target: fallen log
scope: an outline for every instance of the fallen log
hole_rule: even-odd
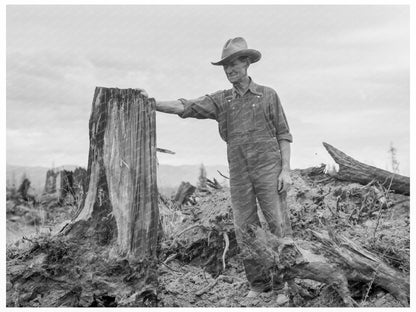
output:
[[[290,238],[278,238],[269,232],[257,227],[253,233],[245,233],[245,243],[242,254],[245,259],[255,259],[263,264],[265,268],[282,277],[289,285],[293,284],[293,278],[314,280],[332,286],[338,293],[346,306],[358,306],[352,297],[348,282],[356,282],[371,283],[384,289],[390,293],[404,306],[409,306],[410,290],[409,280],[400,272],[390,267],[373,254],[367,251],[356,243],[338,234],[322,232],[310,231],[318,241],[312,250],[302,250],[297,242]]]
[[[339,166],[339,170],[335,175],[336,178],[347,181],[356,182],[366,185],[372,181],[376,180],[387,189],[389,189],[401,194],[408,195],[410,194],[410,178],[372,166],[360,162],[347,155],[346,154],[327,143],[323,142],[324,147]]]
[[[355,242],[343,236],[330,232],[319,232],[310,230],[317,240],[322,244],[320,250],[325,252],[331,260],[339,265],[349,281],[371,282],[375,285],[380,286],[394,296],[397,300],[401,302],[403,306],[408,306],[410,295],[410,286],[408,278],[397,270],[389,266],[375,255],[366,250]]]

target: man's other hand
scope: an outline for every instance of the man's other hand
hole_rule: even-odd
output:
[[[148,94],[145,89],[139,88],[134,89],[138,91],[143,95],[143,96],[148,97]]]
[[[292,183],[292,182],[289,171],[283,169],[278,178],[278,193],[287,192],[290,187]]]

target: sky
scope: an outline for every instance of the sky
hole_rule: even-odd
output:
[[[34,166],[87,165],[89,144],[88,124],[95,87],[143,88],[157,100],[172,100],[180,98],[194,98],[231,87],[221,67],[212,66],[210,62],[219,60],[226,39],[241,36],[247,40],[249,47],[261,51],[262,59],[249,67],[249,74],[256,83],[273,87],[281,99],[294,139],[291,158],[292,168],[304,168],[332,161],[321,144],[325,141],[362,162],[391,170],[390,145],[396,147],[400,173],[406,175],[410,173],[410,77],[409,7],[403,5],[339,6],[286,6],[282,5],[264,6],[57,6],[9,6],[6,13],[6,162],[11,165]],[[174,151],[176,155],[158,154],[159,163],[174,165],[192,164],[227,165],[226,145],[220,138],[216,121],[210,120],[182,119],[174,115],[157,113],[157,146]]]

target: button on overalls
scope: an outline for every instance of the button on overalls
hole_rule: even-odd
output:
[[[270,129],[266,119],[265,108],[266,103],[262,102],[262,96],[247,92],[244,96],[238,97],[226,96],[227,106],[227,153],[230,171],[230,189],[236,235],[240,247],[244,246],[242,234],[249,226],[260,226],[260,222],[258,217],[256,199],[272,233],[279,237],[291,234],[291,228],[288,213],[286,207],[286,194],[278,194],[278,177],[282,168],[282,161],[278,142],[274,134],[276,130]],[[244,260],[245,272],[252,290],[263,291],[270,286],[270,273],[265,271],[261,264],[254,260]]]

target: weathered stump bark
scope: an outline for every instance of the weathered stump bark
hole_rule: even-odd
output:
[[[135,288],[138,292],[149,298],[155,299],[157,284],[157,262],[156,253],[159,215],[157,201],[155,112],[155,101],[142,96],[139,91],[128,89],[107,88],[97,87],[95,91],[89,125],[90,137],[90,144],[87,175],[87,189],[79,211],[74,217],[71,223],[63,232],[75,236],[80,235],[92,238],[100,245],[111,247],[112,255],[118,257],[124,257],[137,264],[136,278],[130,278],[136,283]]]
[[[82,198],[86,191],[87,187],[86,182],[87,176],[87,172],[84,168],[78,167],[73,171],[73,186],[76,198],[76,199],[81,198]]]
[[[341,180],[356,182],[363,184],[367,184],[374,180],[376,180],[385,187],[398,193],[406,195],[410,195],[410,178],[378,168],[373,166],[367,165],[356,160],[330,145],[324,142],[323,145],[339,166],[339,171],[337,172],[335,177]]]
[[[63,203],[67,196],[70,195],[73,199],[74,201],[75,197],[74,182],[73,172],[71,171],[66,170],[62,170],[59,172],[60,180],[60,184],[58,189],[59,191],[58,197],[58,201],[59,203]]]

